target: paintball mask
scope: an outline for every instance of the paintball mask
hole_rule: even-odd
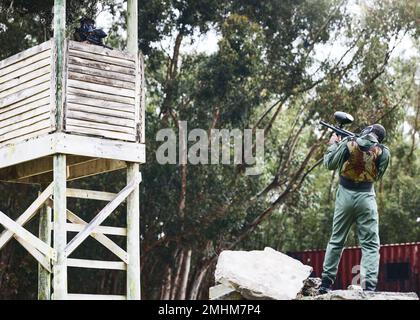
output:
[[[385,138],[386,134],[386,130],[385,129],[382,125],[378,124],[374,124],[365,128],[361,131],[360,136],[363,136],[372,133],[376,135],[378,139],[379,142],[382,142]]]
[[[101,29],[99,29],[95,28],[95,21],[92,19],[85,17],[83,17],[80,21],[80,27],[75,29],[77,30],[76,31],[74,37],[76,41],[82,42],[86,41],[92,44],[98,45],[109,48],[102,43],[102,39],[106,37],[108,35]]]

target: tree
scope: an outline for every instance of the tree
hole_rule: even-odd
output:
[[[314,163],[322,156],[322,141],[326,132],[319,134],[313,130],[313,120],[321,118],[330,120],[334,109],[348,111],[357,116],[359,127],[380,120],[392,134],[402,106],[403,91],[394,92],[387,69],[391,54],[396,46],[392,40],[401,38],[404,34],[416,32],[412,15],[398,2],[381,2],[372,7],[367,7],[362,21],[355,21],[345,10],[345,4],[332,1],[306,2],[261,2],[235,1],[225,6],[214,27],[221,33],[218,52],[209,56],[181,54],[180,49],[184,37],[175,37],[172,56],[157,48],[147,48],[149,81],[159,85],[160,90],[153,90],[150,94],[148,120],[157,125],[151,135],[159,128],[170,126],[176,128],[178,119],[187,120],[191,127],[211,128],[216,127],[232,128],[236,126],[264,128],[266,134],[267,172],[260,177],[244,177],[242,166],[204,168],[182,165],[157,171],[163,175],[153,176],[158,188],[145,189],[143,208],[150,215],[145,219],[144,264],[148,274],[156,273],[161,261],[167,261],[166,273],[157,273],[155,288],[162,279],[160,298],[185,298],[185,278],[189,279],[190,298],[195,298],[205,273],[210,269],[220,250],[234,248],[261,226],[264,221],[281,208],[281,218],[287,226],[295,218],[295,227],[301,224],[299,207],[307,203],[311,188],[306,184],[317,180],[312,171]],[[177,9],[167,2],[166,14],[150,20],[158,27],[162,21],[168,22],[172,34],[182,35],[185,27],[177,19],[182,15],[167,13]],[[335,59],[317,57],[317,47],[343,40],[345,48],[343,55]],[[165,195],[164,207],[154,211],[156,203],[153,194]],[[303,247],[296,236],[296,228],[289,228],[295,242],[290,247]],[[157,172],[153,163],[148,162],[146,171]],[[324,194],[313,197],[312,204],[324,198]],[[187,30],[201,30],[199,26],[192,24]],[[308,237],[305,243],[309,245],[313,238]],[[267,235],[269,231],[263,228],[262,235]],[[155,109],[160,111],[156,120]],[[324,213],[331,208],[323,207]]]

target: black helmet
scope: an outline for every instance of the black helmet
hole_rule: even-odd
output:
[[[75,29],[77,30],[76,31],[74,37],[76,41],[78,41],[82,42],[86,41],[93,44],[104,46],[102,42],[102,39],[106,37],[108,35],[101,29],[97,29],[95,26],[95,21],[92,19],[87,17],[83,17],[80,21],[80,27]]]
[[[95,29],[95,22],[93,19],[85,17],[84,16],[81,20],[80,18],[80,28],[83,32],[87,33],[89,32],[93,32]]]
[[[378,141],[381,142],[385,139],[386,135],[386,131],[384,127],[382,125],[378,124],[375,124],[374,123],[372,132],[378,137]]]
[[[366,135],[370,133],[372,133],[376,135],[378,139],[379,142],[381,142],[385,139],[386,135],[386,131],[384,127],[382,125],[378,124],[374,124],[367,127],[362,130],[361,135]]]

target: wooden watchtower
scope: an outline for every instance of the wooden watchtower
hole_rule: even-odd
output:
[[[45,299],[140,299],[140,269],[139,184],[142,180],[138,165],[145,162],[144,85],[143,59],[138,53],[137,28],[137,0],[128,0],[128,52],[107,49],[103,47],[69,40],[65,38],[65,0],[54,0],[54,36],[51,40],[19,53],[0,62],[0,181],[34,183],[48,185],[38,197],[16,221],[0,210],[0,223],[6,229],[0,235],[0,249],[14,237],[39,263],[38,298]],[[67,267],[127,270],[127,295],[84,295],[68,292],[67,285]],[[67,181],[124,168],[127,172],[127,185],[118,193],[66,188]],[[71,258],[72,254],[87,237],[92,237],[116,255],[117,261],[102,261]],[[99,200],[108,202],[89,223],[67,209],[67,197]],[[127,204],[127,228],[120,228],[101,225],[124,200]],[[35,236],[24,228],[25,224],[38,214],[40,215],[40,235]],[[120,248],[108,235],[126,236],[126,248]],[[67,241],[67,232],[78,232],[71,241]]]

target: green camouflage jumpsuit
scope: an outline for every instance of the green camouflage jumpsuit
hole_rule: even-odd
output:
[[[379,247],[378,216],[377,207],[373,185],[367,190],[361,190],[342,186],[341,179],[336,195],[335,207],[331,237],[327,247],[324,261],[322,277],[328,278],[334,282],[336,277],[338,266],[343,248],[349,231],[353,223],[356,223],[357,229],[357,233],[362,252],[360,275],[363,285],[365,281],[374,286],[376,286],[378,276],[379,262]],[[324,164],[328,170],[334,170],[339,169],[340,174],[342,174],[343,165],[349,157],[348,137],[340,142],[331,145],[324,156]],[[374,181],[381,179],[387,168],[390,157],[389,151],[386,147],[382,146],[382,153],[377,162],[377,174]],[[369,148],[378,143],[376,136],[369,134],[356,139],[357,144],[363,148]]]

